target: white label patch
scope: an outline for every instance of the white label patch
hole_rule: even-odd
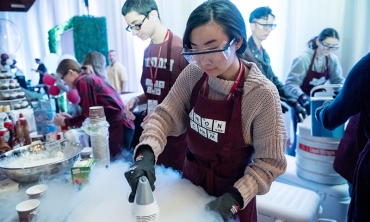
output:
[[[216,142],[218,142],[218,133],[210,131],[208,131],[208,138]]]
[[[195,122],[191,121],[190,124],[191,128],[196,131],[198,132],[198,126]]]
[[[203,127],[209,130],[212,130],[212,125],[213,121],[212,119],[202,118],[202,127]]]
[[[190,119],[193,120],[194,112],[194,110],[192,109],[189,115]]]
[[[214,122],[213,131],[220,133],[225,133],[226,123],[227,122],[223,121],[215,120]]]
[[[201,125],[201,117],[194,112],[194,121],[199,125]]]
[[[201,127],[199,127],[199,132],[202,136],[207,137],[207,130]]]

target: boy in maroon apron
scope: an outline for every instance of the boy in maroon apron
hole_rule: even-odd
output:
[[[206,193],[217,198],[206,205],[206,209],[217,212],[221,217],[223,221],[228,221],[232,217],[242,222],[257,222],[256,198],[257,194],[261,195],[267,193],[273,180],[284,172],[286,167],[286,161],[284,153],[286,142],[286,132],[283,120],[279,96],[276,87],[260,71],[255,64],[240,59],[246,48],[246,30],[243,17],[234,4],[227,0],[205,1],[190,14],[184,36],[184,49],[182,53],[191,64],[185,68],[165,99],[150,116],[135,152],[135,164],[124,174],[132,190],[128,201],[133,202],[136,192],[138,179],[143,175],[147,177],[154,191],[155,174],[154,165],[157,157],[159,157],[166,143],[166,136],[180,133],[186,130],[188,145],[183,171],[183,177],[191,181],[194,185],[201,186]]]
[[[128,25],[126,29],[143,40],[151,38],[151,43],[145,50],[144,55],[143,70],[141,78],[141,83],[144,93],[131,99],[126,106],[126,114],[129,119],[136,119],[135,122],[139,121],[143,118],[136,118],[132,113],[137,105],[147,104],[146,117],[144,120],[144,125],[146,119],[164,99],[166,97],[178,76],[188,63],[181,55],[182,45],[182,41],[179,37],[175,35],[160,22],[158,10],[155,1],[127,0],[122,9],[122,14],[124,15]],[[158,159],[156,164],[162,164],[166,167],[172,167],[173,169],[181,171],[183,167],[183,162],[185,157],[186,141],[186,132],[178,136],[168,136],[166,149]],[[142,131],[142,127],[136,127],[135,134],[140,135]],[[147,14],[137,13],[138,8],[142,11],[148,12]],[[141,122],[135,125],[142,125]],[[135,146],[138,144],[132,144]]]

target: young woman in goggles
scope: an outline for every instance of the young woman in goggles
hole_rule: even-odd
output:
[[[227,221],[231,216],[242,222],[257,221],[256,196],[267,193],[272,182],[286,170],[286,160],[284,154],[286,139],[286,131],[283,119],[279,96],[276,88],[260,71],[255,64],[241,59],[246,47],[246,30],[245,23],[241,14],[234,4],[227,0],[210,0],[203,3],[192,12],[188,20],[183,40],[184,49],[182,54],[187,57],[190,63],[182,72],[166,98],[156,109],[150,117],[141,137],[141,141],[135,150],[136,163],[125,175],[132,189],[131,195],[135,195],[138,180],[142,175],[146,175],[153,188],[155,179],[154,162],[163,150],[168,135],[178,135],[186,131],[188,143],[182,176],[188,179],[194,184],[201,187],[210,195],[218,197],[206,205],[209,210],[219,213],[221,220]]]

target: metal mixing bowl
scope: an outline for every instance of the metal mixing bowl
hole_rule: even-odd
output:
[[[58,174],[62,174],[71,169],[74,163],[77,159],[82,149],[78,143],[73,143],[69,141],[65,140],[57,143],[61,143],[58,150],[64,154],[64,158],[60,160],[50,163],[36,166],[19,168],[11,167],[7,166],[6,161],[21,160],[27,156],[34,154],[41,154],[45,153],[49,154],[55,152],[50,148],[50,144],[43,143],[36,146],[30,145],[21,147],[4,153],[0,155],[0,170],[8,176],[11,180],[18,182],[33,182],[37,181],[41,178],[47,178]]]

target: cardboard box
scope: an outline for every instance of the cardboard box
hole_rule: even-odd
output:
[[[83,185],[87,184],[89,180],[89,176],[95,162],[95,160],[94,158],[91,158],[87,159],[80,159],[76,161],[74,165],[71,169],[72,180],[73,184],[77,184],[76,181],[79,177],[81,181],[81,185]]]

